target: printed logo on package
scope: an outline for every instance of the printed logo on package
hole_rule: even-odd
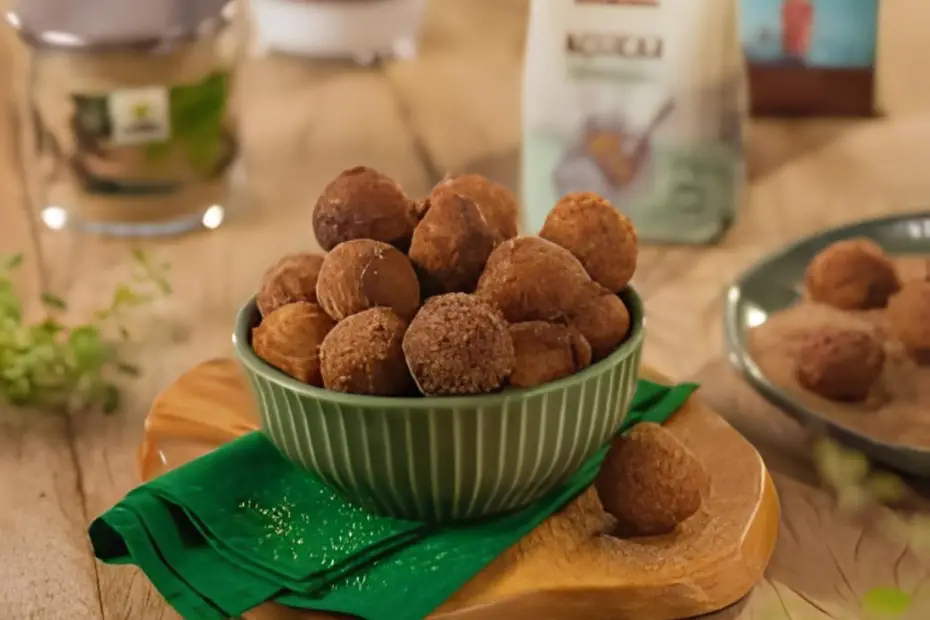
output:
[[[169,98],[167,90],[163,88],[147,88],[118,91],[110,94],[108,101],[108,110],[112,125],[112,139],[115,144],[130,145],[167,141],[171,136]]]

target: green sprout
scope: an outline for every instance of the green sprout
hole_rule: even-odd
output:
[[[23,301],[13,285],[13,276],[24,260],[22,253],[0,259],[0,399],[14,405],[66,413],[97,407],[110,414],[119,408],[120,392],[115,380],[118,375],[138,376],[139,369],[120,358],[119,342],[130,337],[125,321],[130,311],[152,301],[157,296],[170,294],[171,288],[166,276],[169,265],[153,263],[142,251],[134,251],[131,283],[117,286],[108,305],[94,314],[92,320],[85,324],[67,325],[63,319],[69,308],[65,300],[46,291],[39,294],[44,313],[37,322],[30,322],[23,314]],[[120,338],[110,337],[114,327]]]

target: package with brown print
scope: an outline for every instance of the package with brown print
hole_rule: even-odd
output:
[[[535,233],[559,196],[585,190],[604,196],[633,220],[642,241],[708,244],[721,238],[736,217],[744,182],[742,138],[745,97],[735,0],[532,0],[530,13],[523,86],[523,168],[522,189],[526,229]]]
[[[752,114],[762,116],[869,116],[875,113],[875,60],[880,0],[740,0],[741,39],[747,65]]]

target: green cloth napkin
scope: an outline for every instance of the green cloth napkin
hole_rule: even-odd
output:
[[[478,522],[453,526],[438,526],[375,516],[344,501],[319,480],[290,464],[261,433],[251,433],[131,491],[123,500],[92,523],[89,532],[96,556],[105,563],[138,565],[164,597],[183,617],[193,620],[223,620],[240,615],[268,600],[299,608],[348,614],[371,620],[417,620],[427,616],[493,560],[589,486],[597,475],[607,447],[588,460],[566,485],[518,512]],[[686,383],[671,387],[640,380],[623,432],[641,421],[663,422],[680,408],[698,386]]]

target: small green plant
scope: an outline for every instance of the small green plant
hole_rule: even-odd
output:
[[[64,299],[47,292],[41,293],[43,315],[35,322],[28,321],[24,314],[24,303],[14,286],[13,276],[24,260],[22,254],[0,258],[0,399],[15,405],[65,413],[96,407],[110,414],[118,409],[120,392],[114,379],[119,375],[137,376],[140,371],[120,358],[120,343],[130,337],[125,321],[129,312],[152,301],[156,296],[170,294],[171,288],[166,276],[168,265],[155,263],[142,251],[134,251],[131,283],[117,286],[108,305],[93,314],[91,320],[83,324],[67,325],[65,319],[69,309]]]

